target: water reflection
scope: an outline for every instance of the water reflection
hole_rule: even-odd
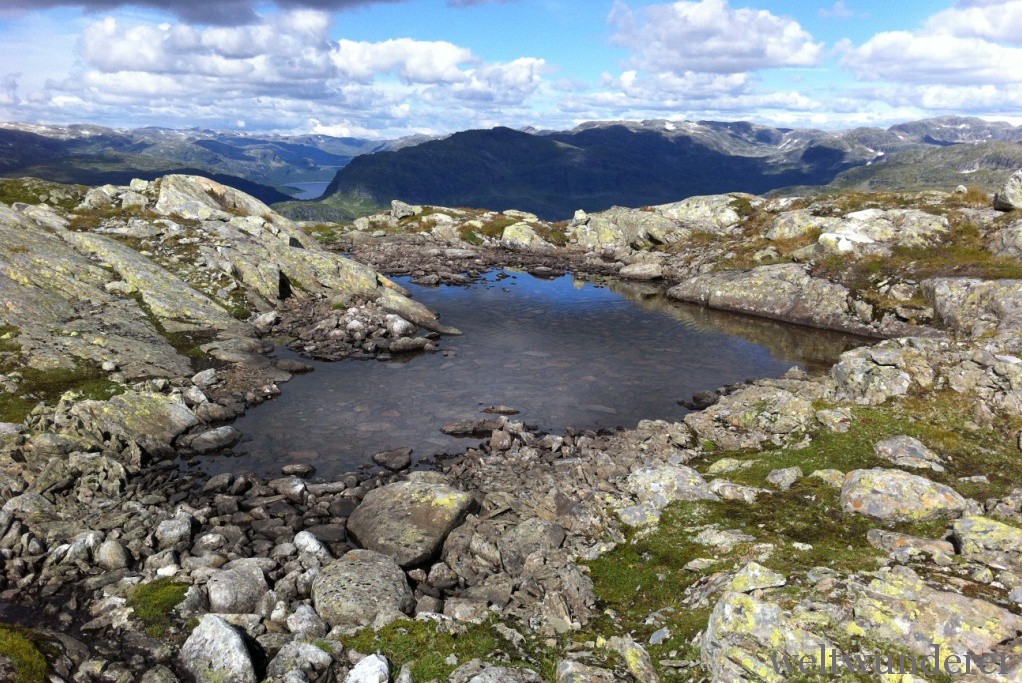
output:
[[[374,452],[412,446],[415,457],[462,450],[468,442],[443,435],[438,429],[447,422],[480,416],[481,408],[502,403],[521,410],[519,419],[553,432],[571,426],[584,428],[630,426],[645,418],[680,419],[686,411],[676,401],[700,391],[758,376],[778,376],[794,365],[816,370],[830,365],[840,352],[861,342],[853,338],[672,303],[647,286],[615,282],[606,287],[567,276],[546,281],[521,273],[492,274],[479,286],[427,289],[404,282],[417,299],[440,312],[445,322],[462,330],[465,336],[443,340],[444,354],[419,356],[407,363],[349,362],[317,365],[316,372],[293,379],[281,398],[250,411],[237,425],[246,435],[240,458],[208,458],[202,465],[211,472],[250,470],[271,476],[289,462],[311,462],[324,477],[343,473],[366,463]]]

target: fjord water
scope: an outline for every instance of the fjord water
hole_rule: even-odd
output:
[[[453,421],[486,417],[480,411],[488,406],[507,405],[522,411],[513,418],[555,433],[569,427],[592,428],[634,427],[640,419],[681,419],[687,411],[676,402],[697,392],[755,377],[777,377],[795,365],[815,372],[827,369],[840,353],[864,342],[856,338],[673,303],[648,286],[616,282],[602,286],[565,277],[547,280],[516,273],[490,273],[483,283],[465,287],[424,288],[402,281],[418,300],[440,313],[444,322],[463,330],[464,336],[442,338],[442,352],[389,362],[359,361],[316,363],[315,372],[293,378],[280,398],[253,409],[236,423],[246,437],[236,449],[242,456],[206,458],[201,466],[209,472],[254,471],[265,476],[276,475],[284,464],[302,462],[314,465],[321,476],[338,475],[370,462],[373,453],[396,448],[413,447],[413,458],[462,451],[480,439],[458,439],[441,434],[440,427]]]

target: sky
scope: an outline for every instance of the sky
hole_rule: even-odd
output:
[[[1022,124],[1022,0],[827,0],[695,0],[676,2],[617,0],[4,0],[0,6],[0,120],[58,124],[91,123],[114,127],[160,126],[388,138],[420,133],[433,135],[498,125],[563,129],[591,120],[745,120],[782,127],[840,128],[887,125],[942,114],[970,115]]]

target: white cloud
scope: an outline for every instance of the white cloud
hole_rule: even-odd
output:
[[[818,64],[823,56],[823,44],[818,42],[793,19],[775,15],[765,10],[731,8],[726,0],[702,0],[698,2],[678,2],[648,6],[637,11],[618,3],[610,19],[615,31],[612,41],[633,51],[632,66],[649,71],[682,73],[688,71],[719,73],[739,73],[774,67],[807,66]]]
[[[0,82],[0,118],[66,119],[69,108],[78,107],[75,120],[185,126],[231,126],[243,119],[249,128],[347,130],[359,135],[402,135],[410,132],[473,126],[479,121],[507,117],[508,124],[527,120],[530,100],[542,87],[549,67],[543,59],[523,57],[505,62],[485,62],[467,48],[448,42],[398,38],[377,42],[331,39],[331,16],[321,12],[302,10],[270,15],[252,26],[204,27],[180,23],[130,22],[110,17],[94,21],[83,29],[78,48],[82,63],[67,77],[52,81],[25,101],[16,104],[10,94],[16,91]]]
[[[960,2],[956,7],[936,13],[927,21],[926,28],[928,32],[964,37],[972,37],[1005,42],[1022,46],[1022,0],[993,1],[989,0],[973,0],[969,2]]]

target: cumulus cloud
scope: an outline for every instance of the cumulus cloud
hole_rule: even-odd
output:
[[[422,41],[403,38],[375,42],[331,39],[331,16],[314,10],[299,10],[267,16],[255,24],[239,26],[197,26],[185,23],[129,22],[108,16],[85,27],[80,42],[81,69],[65,80],[51,83],[22,107],[22,111],[79,111],[75,119],[138,118],[145,120],[159,115],[162,125],[232,125],[242,119],[251,127],[291,127],[355,131],[406,132],[410,121],[427,130],[474,121],[506,113],[526,115],[528,99],[543,86],[549,68],[543,59],[524,57],[505,62],[485,62],[468,49],[445,41]],[[0,82],[0,104],[8,104],[4,84]]]
[[[726,0],[702,0],[697,2],[684,1],[650,6],[635,11],[623,4],[617,5],[610,19],[614,30],[613,42],[632,51],[631,65],[648,71],[737,73],[775,67],[810,66],[819,63],[823,56],[823,44],[818,42],[793,19],[779,16],[765,10],[732,8]]]
[[[963,37],[972,37],[1005,42],[1022,46],[1022,0],[1011,0],[999,2],[992,0],[973,0],[959,3],[956,7],[937,13],[927,21],[926,28],[928,32]]]
[[[235,25],[252,23],[258,20],[256,10],[258,0],[5,0],[3,9],[7,11],[32,10],[49,7],[68,6],[101,11],[126,6],[132,6],[172,13],[187,21],[209,24]],[[402,2],[407,0],[272,0],[281,10],[310,9],[329,11],[342,10],[374,4]],[[467,7],[483,4],[508,2],[514,0],[448,0],[448,5],[455,7]]]

